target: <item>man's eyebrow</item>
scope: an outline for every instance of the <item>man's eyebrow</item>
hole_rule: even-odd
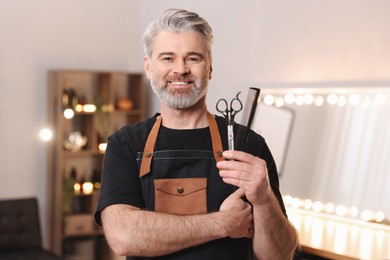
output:
[[[159,58],[163,56],[167,56],[165,55],[171,56],[175,54],[172,52],[161,52],[163,53],[159,53],[157,57]]]
[[[187,56],[198,56],[198,57],[203,59],[204,57],[205,56],[201,53],[193,51],[190,52],[189,53],[188,51]],[[163,53],[159,53],[157,57],[160,58],[163,56],[172,56],[176,54],[173,52],[161,52]]]
[[[195,52],[190,52],[189,51],[188,56],[194,56],[192,55],[198,56],[198,57],[203,59],[204,57],[205,56],[201,53]]]

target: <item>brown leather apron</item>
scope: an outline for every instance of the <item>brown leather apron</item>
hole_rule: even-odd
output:
[[[187,151],[154,151],[157,137],[162,121],[161,116],[158,116],[155,123],[150,132],[146,142],[142,156],[139,175],[141,182],[146,208],[164,213],[184,215],[207,213],[210,208],[207,204],[207,196],[208,185],[224,185],[218,174],[218,170],[216,167],[216,162],[224,159],[222,155],[223,148],[219,131],[215,118],[208,112],[207,116],[210,130],[213,151]],[[222,200],[232,190],[230,190],[219,199]],[[210,209],[217,210],[218,203]]]

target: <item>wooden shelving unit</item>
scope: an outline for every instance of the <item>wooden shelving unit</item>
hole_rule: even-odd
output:
[[[95,186],[93,192],[88,194],[74,189],[74,184],[89,182],[93,184],[99,183],[104,153],[99,147],[100,143],[105,143],[108,135],[125,125],[138,122],[146,118],[145,88],[142,73],[76,70],[58,70],[49,72],[48,100],[49,98],[49,121],[54,132],[53,139],[48,152],[49,176],[48,198],[49,204],[48,240],[51,251],[67,259],[85,256],[89,259],[108,259],[102,230],[94,224],[93,215],[98,196],[98,186]],[[77,249],[82,247],[83,255],[79,255]],[[88,257],[85,252],[87,247],[91,248]],[[70,112],[73,116],[65,115],[64,111]],[[96,109],[95,111],[86,109],[88,106]]]

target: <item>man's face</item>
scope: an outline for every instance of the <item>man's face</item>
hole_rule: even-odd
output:
[[[163,102],[164,104],[173,109],[183,109],[188,108],[196,104],[200,99],[204,97],[207,91],[208,82],[212,74],[211,59],[208,54],[205,39],[197,32],[184,32],[180,33],[166,32],[160,32],[155,39],[153,48],[152,57],[144,57],[144,66],[147,77],[151,81],[151,85],[153,90]]]

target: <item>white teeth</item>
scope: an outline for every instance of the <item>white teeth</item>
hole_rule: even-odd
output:
[[[184,85],[189,83],[187,82],[171,82],[171,84],[178,85]]]

